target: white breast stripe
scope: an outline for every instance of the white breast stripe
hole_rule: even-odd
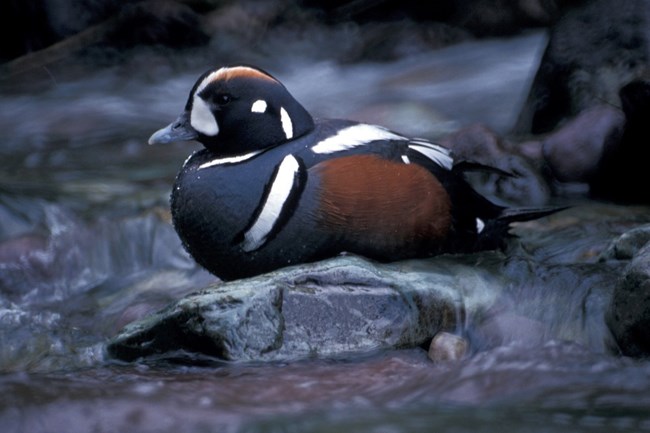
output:
[[[247,154],[234,156],[230,157],[220,158],[201,164],[198,168],[199,170],[214,166],[226,164],[233,164],[245,161],[255,156],[262,151],[255,151]]]
[[[279,217],[285,202],[288,198],[292,190],[300,167],[298,162],[293,155],[288,155],[283,160],[280,165],[267,198],[258,217],[249,230],[245,233],[242,247],[244,251],[249,252],[257,249],[263,245],[267,236],[271,231],[275,223]]]
[[[257,100],[252,104],[251,108],[251,112],[256,113],[263,113],[267,110],[267,105],[266,101],[259,99],[261,100]]]
[[[410,164],[410,160],[407,155],[402,155],[401,157],[402,161],[406,164]]]
[[[392,132],[379,126],[367,124],[358,124],[343,129],[333,136],[321,141],[312,147],[312,152],[320,154],[327,154],[349,149],[363,145],[379,140],[407,140],[407,138]]]
[[[420,153],[444,168],[451,170],[453,167],[453,159],[450,155],[450,151],[443,147],[432,143],[421,141],[413,141],[409,144],[409,148]]]
[[[282,127],[286,137],[289,141],[293,136],[293,128],[292,121],[289,115],[286,110],[282,107],[280,111],[281,115],[281,119]]]

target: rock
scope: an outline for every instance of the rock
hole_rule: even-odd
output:
[[[420,346],[440,333],[453,331],[468,336],[472,351],[485,350],[508,344],[525,344],[533,348],[555,339],[576,342],[598,353],[607,353],[611,344],[609,330],[603,320],[616,281],[625,264],[619,261],[579,263],[559,260],[561,250],[592,249],[590,245],[571,244],[586,233],[610,228],[572,218],[564,219],[566,224],[550,237],[548,232],[532,225],[526,230],[539,232],[533,245],[522,247],[514,240],[507,256],[500,252],[486,252],[470,255],[445,255],[432,258],[384,264],[372,263],[356,256],[343,256],[325,261],[282,269],[262,276],[212,286],[183,298],[157,313],[126,326],[106,347],[107,356],[123,360],[172,358],[195,363],[203,357],[233,361],[285,361],[316,357],[333,358],[379,350]],[[454,358],[455,349],[442,349],[435,343],[432,356],[437,360]],[[527,256],[527,249],[536,251],[535,256],[549,261],[536,261]],[[535,238],[526,233],[527,243]]]
[[[439,332],[433,339],[428,350],[428,356],[434,363],[460,360],[467,354],[469,346],[467,340],[460,336],[447,332]]]
[[[459,130],[441,139],[440,144],[453,150],[456,160],[475,162],[499,169],[514,176],[504,176],[498,173],[492,173],[488,171],[472,173],[468,178],[479,191],[488,196],[496,196],[509,203],[525,206],[537,206],[546,204],[550,196],[550,190],[540,173],[527,159],[508,150],[504,140],[488,127],[480,124],[475,124]]]
[[[613,240],[606,250],[601,254],[600,259],[601,261],[612,260],[631,260],[650,240],[650,225],[644,225],[630,230],[624,233],[617,238]]]
[[[381,349],[418,346],[440,331],[454,326],[457,321],[458,292],[456,279],[444,273],[400,272],[390,267],[376,267],[361,258],[347,256],[313,264],[300,266],[249,279],[214,286],[184,298],[158,313],[128,326],[107,345],[109,356],[128,361],[183,351],[231,361],[284,360],[318,357],[334,357],[349,353],[360,353]],[[476,274],[470,266],[459,264],[454,267],[456,273],[468,275]]]
[[[643,74],[650,59],[650,34],[647,30],[650,25],[650,3],[646,0],[595,0],[575,3],[575,7],[564,14],[552,28],[549,43],[514,131],[521,134],[529,133],[538,134],[552,131],[566,119],[574,117],[586,109],[604,102],[619,106],[618,90],[625,84]]]
[[[606,317],[606,321],[620,351],[623,355],[637,357],[650,357],[650,245],[646,244],[636,255],[629,265],[623,277],[616,286]]]
[[[593,196],[624,203],[650,203],[650,191],[642,186],[650,183],[650,176],[647,171],[647,162],[650,157],[650,127],[647,122],[650,117],[650,75],[644,79],[635,80],[622,87],[619,93],[625,118],[625,126],[621,140],[614,146],[606,146],[599,162],[599,169],[597,174],[590,183],[591,192]]]
[[[587,183],[593,180],[598,173],[600,160],[607,149],[619,145],[622,138],[625,119],[623,112],[609,105],[601,104],[585,110],[547,137],[543,142],[542,149],[543,157],[554,177],[561,182],[576,182]]]
[[[637,79],[623,86],[619,92],[623,110],[604,104],[596,105],[586,109],[544,139],[542,150],[544,161],[556,188],[556,192],[566,188],[569,183],[581,183],[588,186],[588,191],[591,197],[625,203],[650,203],[650,193],[647,188],[638,188],[650,181],[645,165],[650,156],[650,127],[646,124],[650,114],[650,79]]]

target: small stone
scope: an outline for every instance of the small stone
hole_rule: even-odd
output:
[[[468,343],[466,339],[460,336],[446,332],[440,332],[433,338],[428,351],[428,357],[435,363],[458,360],[463,358],[466,354],[468,349]]]
[[[606,250],[601,254],[600,259],[601,261],[612,260],[631,260],[650,240],[650,225],[643,225],[624,233],[620,236],[612,241]]]

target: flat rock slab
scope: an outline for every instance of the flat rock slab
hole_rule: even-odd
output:
[[[172,357],[174,353],[193,353],[230,361],[292,360],[313,357],[332,357],[389,348],[411,347],[427,343],[438,331],[453,329],[463,311],[457,275],[462,275],[464,281],[477,288],[485,285],[484,280],[476,275],[477,269],[469,263],[441,260],[432,265],[439,271],[411,269],[403,273],[403,266],[409,266],[407,261],[400,266],[377,266],[358,257],[348,256],[279,271],[258,277],[215,285],[184,298],[155,314],[125,327],[107,346],[108,356],[127,361],[151,357]]]

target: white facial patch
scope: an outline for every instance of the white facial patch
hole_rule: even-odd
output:
[[[256,113],[263,113],[267,110],[267,105],[266,101],[262,100],[257,100],[252,104],[251,108],[251,112]]]
[[[196,93],[193,98],[192,110],[190,114],[190,124],[199,133],[209,136],[216,136],[220,130],[216,120],[207,103],[199,96]]]
[[[282,127],[286,137],[289,141],[293,136],[293,128],[292,121],[289,115],[286,110],[282,107],[280,111]]]
[[[327,154],[350,149],[370,143],[379,140],[407,140],[407,138],[397,134],[393,133],[386,129],[375,125],[363,124],[358,124],[342,129],[335,135],[321,141],[312,147],[312,152],[320,154]]]
[[[289,197],[294,186],[296,177],[299,172],[300,166],[294,155],[289,155],[284,158],[279,167],[261,211],[254,223],[245,234],[242,247],[244,251],[248,252],[256,250],[265,243],[266,238],[273,228],[279,217],[285,203]]]
[[[437,164],[444,168],[451,170],[453,166],[453,159],[450,155],[450,151],[444,147],[425,141],[414,140],[409,143],[409,148],[423,155]]]

